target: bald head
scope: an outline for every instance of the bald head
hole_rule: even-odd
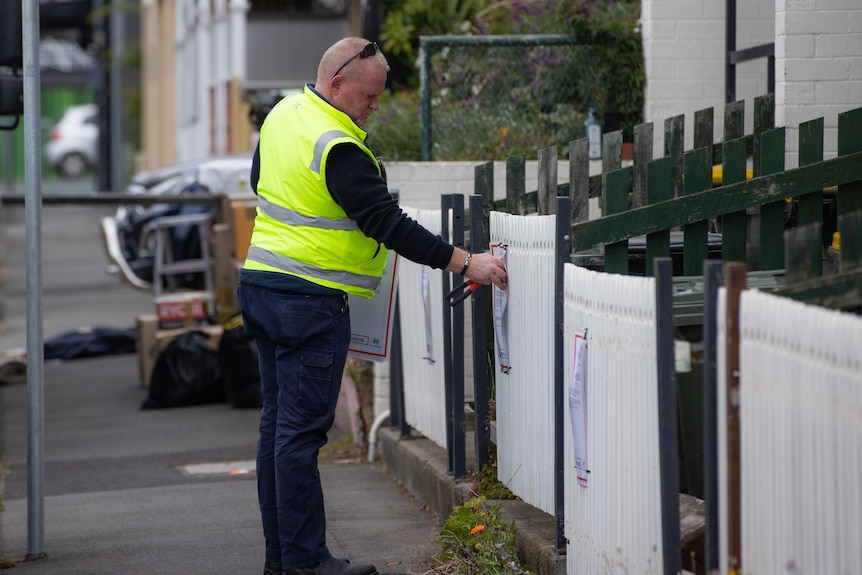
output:
[[[378,107],[378,99],[385,89],[389,66],[385,57],[376,45],[363,38],[351,37],[338,41],[326,51],[320,61],[315,89],[336,108],[347,114],[357,125],[364,126],[368,118]]]
[[[380,50],[371,58],[360,58],[359,53],[372,42],[361,37],[347,37],[333,44],[323,55],[318,66],[317,83],[319,85],[331,79],[337,72],[349,79],[355,78],[361,71],[363,67],[354,65],[357,60],[375,61],[386,73],[390,69],[387,60]]]

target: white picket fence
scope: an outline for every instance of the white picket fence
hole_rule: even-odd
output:
[[[531,505],[550,514],[554,513],[554,349],[555,216],[517,216],[493,211],[490,218],[490,236],[492,244],[507,245],[508,292],[508,327],[505,346],[508,350],[510,370],[504,374],[496,361],[496,402],[498,478],[514,493]]]
[[[743,573],[862,573],[862,373],[862,319],[747,289],[742,295],[740,325],[741,519]],[[575,333],[587,332],[588,360],[585,389],[587,473],[586,487],[577,482],[574,460],[573,426],[568,401],[564,410],[565,526],[568,574],[663,573],[657,392],[655,283],[653,279],[598,273],[567,264],[565,268],[564,362],[566,399],[572,379]],[[507,374],[496,369],[497,477],[525,502],[552,515],[554,511],[554,316],[555,222],[552,216],[516,216],[491,212],[491,242],[506,244],[509,275],[506,342],[511,368]],[[399,271],[407,422],[441,446],[446,446],[441,308],[444,304],[440,274],[406,262]],[[728,533],[725,345],[725,291],[721,289],[717,307],[718,454],[721,534]],[[439,210],[409,212],[432,231],[439,231]],[[720,536],[721,574],[729,573],[726,536]]]
[[[444,298],[441,272],[414,263],[402,257],[399,266],[399,308],[402,339],[402,353],[405,395],[405,420],[414,429],[444,448],[447,444],[446,435],[446,423],[443,334],[443,312]],[[430,231],[439,235],[441,228],[441,210],[414,209],[405,207],[403,211]]]
[[[604,385],[589,388],[589,418],[590,486],[578,487],[573,477],[571,423],[566,410],[566,524],[570,573],[661,573],[661,538],[655,352],[654,280],[601,274],[567,265],[566,294],[566,372],[571,372],[573,332],[587,328],[595,347],[590,350],[590,382],[601,381]],[[555,217],[551,216],[516,216],[492,211],[490,227],[491,243],[506,245],[509,276],[506,341],[511,369],[504,374],[496,364],[496,405],[498,478],[527,503],[552,515],[554,511],[554,330]],[[404,342],[405,391],[408,423],[440,445],[445,446],[442,357],[434,364],[418,360],[426,351],[422,329],[422,269],[408,262],[399,269],[399,284]],[[433,220],[433,211],[415,210],[408,213],[434,232],[440,230]],[[432,316],[435,349],[442,349],[442,337]],[[437,274],[431,274],[431,291],[440,290]],[[430,298],[434,305],[443,300],[435,295]]]
[[[565,530],[567,541],[567,572],[580,575],[603,574],[661,574],[663,570],[656,357],[655,280],[649,278],[604,274],[567,264],[565,268],[564,319],[564,344],[567,404],[564,410],[565,464]],[[569,399],[574,374],[575,334],[585,334],[588,351],[584,394],[586,417],[586,466],[589,471],[585,485],[578,484],[575,468],[573,434],[582,432],[583,427],[573,428]]]
[[[740,399],[741,534],[742,564],[745,573],[862,573],[862,317],[837,312],[746,289],[740,301]]]

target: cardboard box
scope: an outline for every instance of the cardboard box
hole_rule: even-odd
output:
[[[234,245],[234,240],[231,228],[228,224],[221,223],[213,225],[213,240],[215,261],[214,266],[214,280],[216,296],[216,306],[217,322],[222,323],[239,312],[239,307],[236,294],[238,283],[238,269],[232,256]]]
[[[156,333],[158,330],[158,320],[155,314],[136,316],[136,334],[137,338],[136,343],[139,362],[139,370],[141,386],[145,388],[149,388],[151,376],[155,360],[158,354],[156,346]]]
[[[215,320],[215,295],[208,291],[190,291],[186,292],[177,292],[165,294],[154,299],[159,329],[169,329],[207,325],[212,324]]]
[[[257,198],[250,200],[232,200],[231,205],[233,218],[234,238],[234,257],[239,260],[245,260],[247,255],[254,226],[254,222],[256,214],[256,209],[258,205]]]
[[[171,341],[181,334],[192,329],[202,331],[207,334],[210,345],[217,350],[223,331],[223,326],[219,325],[204,326],[164,330],[158,329],[158,321],[156,315],[141,315],[136,318],[137,338],[137,345],[139,360],[139,370],[141,386],[149,389],[154,366],[158,357]]]

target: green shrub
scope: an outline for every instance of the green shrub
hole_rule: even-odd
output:
[[[392,68],[390,76],[395,89],[417,89],[419,85],[418,74],[415,65],[418,56],[419,36],[462,34],[470,30],[477,11],[486,5],[485,0],[382,0],[381,5],[384,18],[380,35],[381,47],[386,54]]]
[[[431,55],[431,154],[434,160],[489,161],[522,155],[534,160],[540,148],[557,146],[562,159],[568,156],[568,143],[584,136],[583,122],[590,107],[597,109],[601,121],[606,113],[618,124],[604,129],[622,129],[626,140],[631,141],[634,126],[642,121],[645,76],[639,24],[641,0],[527,0],[504,2],[476,0],[388,1],[383,3],[386,14],[381,35],[382,46],[393,65],[392,80],[398,91],[381,99],[381,109],[369,122],[369,145],[385,160],[421,160],[421,113],[416,62],[419,34],[571,34],[585,43],[579,46],[488,46],[452,47],[435,50]]]
[[[646,79],[643,58],[642,40],[639,25],[641,2],[629,0],[603,3],[591,11],[575,13],[570,21],[572,34],[592,42],[592,47],[586,54],[586,59],[577,66],[581,70],[588,70],[589,74],[576,75],[577,97],[583,111],[591,107],[602,112],[617,114],[621,130],[626,140],[631,141],[634,126],[642,122]]]
[[[421,159],[420,140],[420,115],[419,94],[415,91],[403,91],[394,94],[386,92],[381,96],[378,111],[370,117],[365,128],[368,133],[367,142],[372,151],[385,161],[417,161]]]

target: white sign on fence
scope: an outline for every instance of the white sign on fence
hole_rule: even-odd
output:
[[[498,288],[493,285],[494,317],[494,325],[497,344],[498,359],[502,373],[509,373],[511,368],[508,347],[507,332],[508,334],[508,318],[506,311],[508,296],[507,291]],[[507,252],[507,246],[502,244],[493,244],[491,247],[491,254],[498,257],[502,256],[505,267]]]
[[[398,256],[396,252],[389,251],[381,280],[372,299],[350,295],[349,300],[351,323],[351,341],[348,354],[357,358],[374,361],[388,361],[390,353],[395,297],[397,286],[397,268]]]
[[[430,280],[429,275],[431,268],[426,265],[421,266],[422,288],[422,295],[424,314],[426,348],[426,352],[423,358],[433,364],[435,362],[432,332],[432,321],[430,295]]]
[[[575,334],[573,372],[569,392],[569,403],[571,418],[575,465],[577,475],[577,480],[579,485],[586,487],[588,482],[587,450],[586,405],[587,381],[587,339],[586,332]]]

